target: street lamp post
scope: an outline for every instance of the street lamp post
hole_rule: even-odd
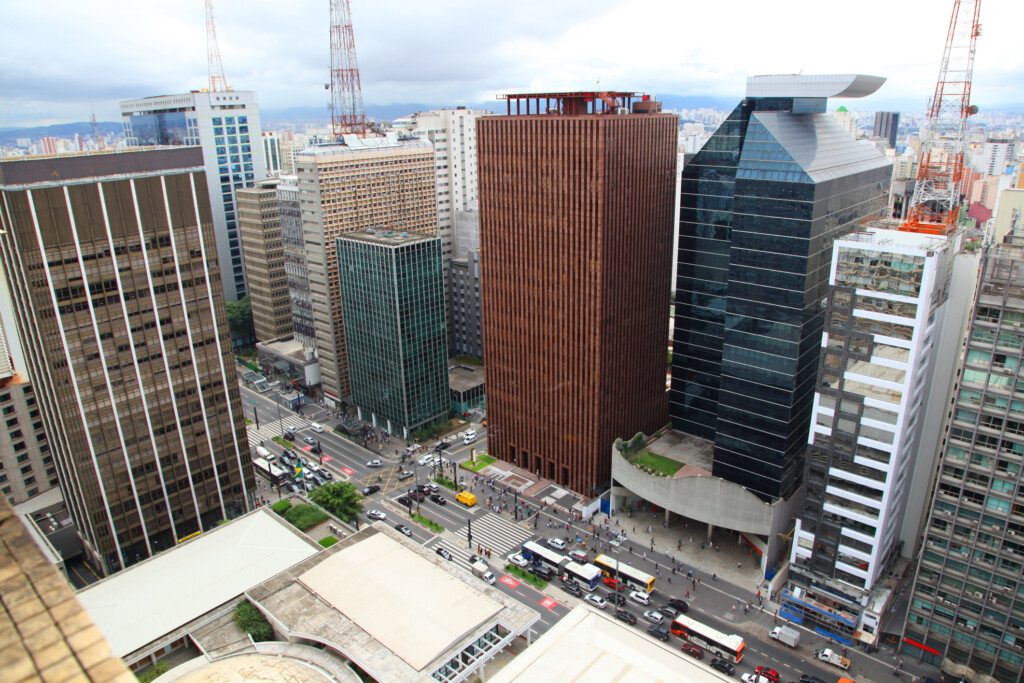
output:
[[[471,518],[467,517],[467,544],[469,549],[472,549],[472,541],[471,522]]]
[[[281,438],[284,439],[284,429],[282,416],[281,411],[281,406],[279,400],[274,402],[277,407],[279,419],[279,425],[281,432]]]
[[[256,399],[251,400],[253,408],[254,420],[257,430],[260,427],[256,404]]]

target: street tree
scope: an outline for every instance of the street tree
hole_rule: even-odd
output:
[[[311,501],[317,504],[338,518],[351,523],[363,509],[362,503],[363,497],[351,483],[342,481],[323,485],[313,490],[308,496]]]

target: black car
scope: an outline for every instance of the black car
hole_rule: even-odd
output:
[[[650,635],[664,642],[669,639],[670,631],[667,625],[663,624],[652,624],[648,627],[647,632]]]
[[[428,493],[429,491],[429,486],[426,484],[419,484],[416,486],[416,490],[423,493]]]
[[[675,619],[681,612],[672,606],[663,606],[657,608],[657,612],[661,614],[666,621],[671,621]]]
[[[437,504],[442,506],[446,505],[447,501],[448,500],[439,494],[431,494],[429,497],[430,500]]]
[[[363,488],[361,492],[363,496],[368,496],[379,491],[380,491],[380,487],[376,485],[371,485]]]
[[[614,616],[617,619],[631,625],[635,625],[637,622],[637,617],[629,612],[624,610],[616,610]]]
[[[409,507],[412,502],[408,496],[402,496],[396,499],[397,503],[405,507]]]
[[[688,612],[688,604],[682,600],[677,598],[673,598],[667,601],[667,606],[676,610],[677,614],[686,613]]]
[[[333,480],[333,475],[330,471],[325,468],[321,468],[319,471],[320,475],[324,480],[329,481]]]
[[[545,581],[550,581],[552,579],[553,575],[550,569],[541,566],[537,566],[531,569],[532,573],[537,577]]]
[[[422,502],[426,499],[426,495],[422,492],[417,490],[413,490],[408,494],[411,499],[418,502]]]
[[[801,674],[800,679],[800,683],[825,683],[822,679],[816,676],[808,674]]]
[[[582,589],[574,582],[571,581],[562,583],[562,589],[566,592],[576,597],[581,597],[583,592]]]
[[[622,606],[627,604],[627,600],[625,596],[617,592],[610,592],[604,597],[610,602],[614,605]]]
[[[732,663],[720,658],[713,658],[709,664],[713,668],[721,672],[731,676],[735,674],[735,667]]]

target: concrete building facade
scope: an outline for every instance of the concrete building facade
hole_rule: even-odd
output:
[[[972,681],[1024,682],[1024,579],[1024,403],[1019,392],[1024,334],[1024,244],[1020,235],[1010,235],[1006,243],[991,247],[982,259],[982,270],[967,341],[965,364],[954,405],[948,439],[943,450],[901,644],[901,653],[940,666],[948,673]]]
[[[302,216],[306,264],[317,351],[321,366],[321,378],[325,401],[333,407],[351,396],[345,340],[342,300],[336,250],[337,238],[345,234],[373,229],[435,236],[437,232],[434,156],[430,143],[417,139],[400,139],[395,132],[382,137],[345,136],[344,144],[334,144],[308,148],[297,155],[298,187]]]
[[[226,317],[201,149],[185,147],[0,162],[0,192],[2,199],[0,249],[22,348],[66,501],[87,550],[102,572],[114,572],[252,507],[254,486]]]
[[[33,387],[24,375],[16,372],[0,380],[0,419],[4,420],[4,426],[0,431],[0,494],[12,505],[16,505],[58,486],[59,479]]]
[[[282,175],[277,190],[277,194],[281,231],[284,266],[289,297],[294,337],[306,347],[315,350],[316,338],[310,293],[308,270],[306,266],[305,245],[297,180],[295,176]]]
[[[260,113],[255,91],[231,91],[219,92],[193,91],[183,94],[150,97],[119,102],[127,146],[182,145],[197,145],[202,146],[210,208],[212,213],[223,294],[230,301],[244,296],[247,292],[237,212],[236,194],[239,189],[249,187],[266,177],[265,156],[261,147]]]
[[[293,330],[291,302],[286,272],[277,179],[267,179],[257,182],[254,187],[239,190],[237,195],[240,235],[256,338],[260,341],[267,341],[291,335]]]
[[[444,287],[440,238],[388,231],[354,232],[337,239],[337,249],[352,397],[361,417],[391,433],[399,433],[407,440],[414,431],[445,419],[449,409],[448,392],[447,333],[445,327]]]
[[[660,104],[644,100],[630,104],[633,94],[557,93],[507,96],[510,116],[484,117],[478,120],[483,336],[491,454],[587,495],[607,489],[611,472],[610,453],[615,437],[659,430],[665,423],[665,357],[678,117],[660,113]]]
[[[886,140],[887,147],[895,149],[897,138],[900,116],[900,112],[880,111],[875,113],[875,115],[872,137]]]

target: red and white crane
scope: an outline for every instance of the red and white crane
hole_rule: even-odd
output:
[[[979,17],[981,0],[953,0],[953,8],[938,78],[926,121],[920,132],[921,144],[916,182],[907,217],[899,230],[944,236],[957,228],[964,191],[966,133],[968,117],[978,111],[970,101],[976,41],[980,33]]]

